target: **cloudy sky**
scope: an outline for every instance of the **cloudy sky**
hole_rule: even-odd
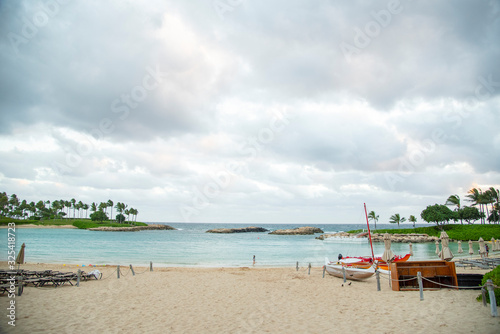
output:
[[[500,187],[500,6],[498,1],[303,1],[299,0],[85,1],[25,1],[7,0],[0,3],[0,190],[29,201],[77,198],[87,204],[109,200],[124,202],[139,210],[138,220],[149,222],[296,223],[355,223],[364,221],[363,203],[380,215],[379,223],[387,223],[391,214],[417,215],[428,205],[443,203],[451,193],[464,197],[471,187]]]

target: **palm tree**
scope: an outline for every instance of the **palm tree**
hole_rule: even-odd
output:
[[[20,204],[20,202],[16,194],[12,194],[8,203],[9,203],[10,209],[11,212],[15,212]]]
[[[499,190],[494,188],[495,187],[490,187],[485,193],[488,198],[488,203],[491,204],[491,208],[492,212],[497,209],[494,208],[497,207],[498,207],[500,203],[500,192]]]
[[[369,220],[374,222],[375,228],[376,229],[377,229],[376,227],[376,223],[377,223],[379,219],[379,215],[375,215],[377,214],[373,211],[370,211],[368,214],[368,218]]]
[[[97,204],[94,202],[93,202],[90,207],[91,212],[96,212],[97,210]]]
[[[138,210],[134,208],[130,208],[129,211],[130,214],[133,215],[133,218],[135,222],[136,222],[138,211]]]
[[[484,201],[484,197],[481,189],[479,188],[472,188],[468,193],[466,196],[473,206],[479,205],[479,209],[480,213],[484,216],[484,212],[482,206]],[[481,217],[481,224],[484,224],[484,217]]]
[[[107,204],[106,202],[101,202],[98,207],[99,211],[103,211],[106,214]]]
[[[414,215],[410,215],[408,219],[408,221],[412,223],[413,224],[413,228],[415,228],[415,224],[417,221],[416,217]]]
[[[125,211],[128,206],[128,205],[125,204],[120,202],[117,202],[116,206],[115,204],[115,208],[116,208],[118,213],[122,214],[126,212]]]
[[[70,217],[70,213],[71,205],[72,205],[71,201],[65,201],[64,204],[65,202],[65,206],[67,209],[67,215],[69,219]]]
[[[60,201],[56,200],[55,199],[52,203],[52,207],[55,212],[56,217],[57,216],[59,212],[59,209],[60,211],[62,209],[62,205]]]
[[[29,210],[31,213],[31,217],[33,217],[35,215],[36,211],[36,207],[34,201],[33,201],[29,203]]]
[[[404,222],[405,220],[406,222],[406,218],[402,217],[401,218],[399,213],[398,213],[391,216],[390,219],[389,223],[397,223],[399,228],[399,224]]]
[[[75,208],[76,203],[76,199],[74,198],[73,197],[70,201],[72,205],[73,211],[73,218],[75,218],[75,210],[76,206]]]
[[[110,198],[107,202],[107,206],[111,208],[111,210],[110,219],[113,220],[112,210],[113,208],[114,203],[113,202]]]
[[[458,195],[452,195],[450,196],[449,196],[445,204],[446,205],[456,206],[457,208],[453,211],[459,211],[461,207],[460,198]],[[461,224],[463,224],[462,217],[461,220]]]
[[[88,204],[83,204],[82,209],[84,209],[86,213],[85,219],[86,218],[87,220],[87,217],[89,206]]]
[[[461,206],[460,203],[460,197],[457,195],[453,195],[449,196],[445,204],[445,205],[456,206],[459,210]]]

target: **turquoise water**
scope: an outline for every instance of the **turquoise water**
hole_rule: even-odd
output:
[[[369,255],[371,252],[369,242],[353,243],[316,240],[316,236],[306,235],[287,236],[258,233],[214,234],[204,232],[210,229],[223,227],[227,228],[248,226],[250,225],[168,223],[179,230],[127,232],[103,232],[72,229],[16,229],[16,252],[25,242],[25,262],[36,263],[97,264],[148,265],[151,260],[157,266],[227,267],[251,266],[253,255],[256,255],[256,266],[276,267],[295,266],[297,260],[302,267],[310,263],[314,266],[323,266],[325,256],[335,260],[340,252],[345,256],[354,256]],[[413,244],[414,259],[436,259],[435,244]],[[310,224],[321,229],[327,233],[366,228],[366,225],[318,224]],[[0,229],[0,260],[7,261],[7,229]],[[271,230],[300,227],[305,225],[265,224],[253,224]],[[408,244],[392,243],[392,250],[397,254],[405,254],[409,252]],[[384,243],[373,243],[375,255],[384,253]],[[451,243],[450,247],[453,253],[457,256],[457,243]],[[394,225],[378,224],[378,228],[394,228]],[[464,252],[468,252],[468,245],[463,243]]]

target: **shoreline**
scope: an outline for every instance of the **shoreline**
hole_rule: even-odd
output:
[[[46,228],[49,229],[53,228],[68,229],[79,229],[75,226],[71,225],[45,225],[25,224],[20,224],[16,223],[15,227],[16,229],[21,228],[27,228],[42,229]],[[10,227],[7,225],[0,225],[0,229],[6,229]]]
[[[481,291],[470,290],[443,289],[435,291],[424,291],[424,301],[419,300],[419,291],[392,291],[386,279],[381,279],[381,291],[377,291],[377,285],[374,277],[362,282],[354,281],[344,284],[342,279],[328,275],[322,278],[322,267],[313,267],[309,276],[305,268],[254,268],[250,267],[228,268],[154,268],[152,273],[148,267],[134,267],[135,277],[128,267],[120,267],[122,274],[118,280],[115,266],[93,268],[104,274],[101,280],[82,281],[79,287],[66,285],[55,288],[51,286],[38,288],[26,287],[22,296],[16,296],[16,328],[7,326],[5,318],[0,326],[6,333],[54,332],[88,333],[89,328],[96,332],[199,333],[281,333],[301,332],[316,333],[332,331],[332,322],[337,330],[357,333],[366,332],[366,319],[372,318],[381,320],[370,323],[370,333],[407,333],[422,332],[465,333],[478,332],[483,334],[496,333],[500,327],[500,318],[491,317],[489,308],[474,300]],[[50,264],[24,264],[20,268],[35,270],[47,270],[76,271],[82,268]],[[11,299],[4,295],[0,299],[0,309],[6,310]],[[479,273],[479,270],[466,270],[467,273]]]

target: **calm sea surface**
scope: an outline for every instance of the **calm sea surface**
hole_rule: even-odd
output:
[[[371,252],[369,242],[350,242],[322,241],[314,238],[319,235],[293,236],[271,235],[267,233],[251,233],[217,234],[205,233],[208,229],[219,228],[233,228],[251,226],[257,226],[272,230],[297,227],[306,225],[280,224],[227,224],[167,223],[179,230],[127,232],[103,232],[72,229],[16,229],[16,254],[22,243],[26,244],[25,262],[81,264],[90,264],[149,265],[150,260],[156,266],[223,267],[251,266],[253,255],[256,255],[256,266],[277,267],[294,266],[297,260],[302,267],[310,263],[314,266],[323,266],[325,256],[335,260],[339,253],[349,256],[369,255]],[[437,259],[434,244],[413,244],[414,259]],[[322,229],[326,233],[367,228],[362,224],[309,224]],[[0,229],[0,260],[7,261],[7,229]],[[405,254],[409,252],[408,244],[392,243],[392,250],[397,254]],[[384,250],[384,243],[374,243],[374,253],[381,255]],[[392,228],[398,227],[390,224],[378,224],[377,228]],[[450,248],[457,257],[457,243],[451,243]],[[461,256],[467,256],[468,246],[465,242],[462,246],[465,252]]]

